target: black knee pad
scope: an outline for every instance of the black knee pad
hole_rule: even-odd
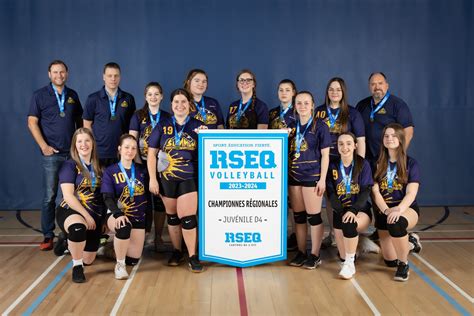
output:
[[[353,238],[358,236],[357,227],[357,222],[350,222],[344,223],[343,221],[342,226],[343,236],[346,238]]]
[[[115,229],[116,233],[115,232],[115,237],[119,239],[124,240],[129,239],[131,234],[132,226],[131,224],[127,222],[125,225],[117,229]]]
[[[397,259],[393,260],[385,260],[384,258],[384,263],[385,261],[386,266],[391,267],[397,267],[398,263],[398,260]]]
[[[125,261],[126,265],[129,266],[135,266],[138,262],[140,258],[131,258],[133,257],[126,256]]]
[[[197,219],[196,215],[192,215],[188,216],[181,218],[182,228],[186,230],[190,230],[196,228],[197,226]]]
[[[306,224],[307,216],[307,215],[306,211],[299,212],[295,212],[294,210],[293,214],[295,223],[298,224]]]
[[[404,217],[400,216],[398,221],[396,223],[392,224],[387,224],[387,228],[391,237],[392,237],[398,238],[406,236],[407,234],[408,221]]]
[[[316,226],[322,224],[322,218],[320,213],[316,214],[309,214],[307,215],[308,223],[312,226]]]
[[[178,214],[166,214],[167,218],[167,222],[169,226],[179,226],[181,223],[181,221],[177,215]]]
[[[68,231],[69,231],[67,235],[68,240],[75,242],[81,242],[86,241],[86,233],[87,229],[85,225],[81,223],[74,223],[69,226]]]

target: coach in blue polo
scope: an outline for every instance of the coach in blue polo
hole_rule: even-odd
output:
[[[103,71],[103,78],[104,84],[103,88],[89,96],[86,102],[83,117],[84,126],[92,130],[97,144],[99,158],[102,166],[106,167],[118,161],[117,156],[117,152],[119,141],[121,135],[128,132],[131,118],[136,108],[134,97],[130,94],[120,89],[119,85],[121,77],[121,71],[120,66],[116,63],[112,62],[105,65]]]
[[[41,228],[45,239],[40,245],[40,250],[51,250],[53,246],[55,223],[55,204],[58,188],[58,173],[63,162],[68,159],[73,134],[76,128],[82,126],[81,118],[83,110],[77,93],[65,85],[68,77],[68,67],[62,60],[53,60],[48,67],[49,84],[33,93],[28,114],[28,127],[34,139],[42,151],[42,163],[44,178],[44,192],[41,211]]]

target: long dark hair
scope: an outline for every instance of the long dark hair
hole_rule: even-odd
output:
[[[388,150],[383,144],[383,140],[387,129],[391,128],[395,130],[395,135],[399,141],[399,145],[397,149],[396,157],[397,171],[397,179],[398,183],[405,184],[408,182],[407,161],[407,156],[405,146],[406,142],[404,130],[403,126],[397,123],[390,123],[383,129],[381,142],[382,144],[377,162],[377,167],[374,179],[378,182],[381,182],[387,171],[388,162],[389,156]]]
[[[193,95],[190,89],[190,83],[193,78],[198,74],[203,74],[206,78],[206,80],[208,80],[208,76],[206,72],[204,70],[196,68],[189,71],[184,82],[183,83],[183,88],[188,91],[191,97],[193,96]],[[192,112],[196,111],[195,104],[190,99],[190,111]]]
[[[172,103],[175,96],[177,95],[181,95],[185,96],[188,101],[190,105],[190,107],[189,111],[191,111],[191,104],[193,103],[192,100],[193,100],[190,93],[185,89],[181,88],[178,88],[173,91],[170,96],[170,102]],[[171,105],[171,112],[173,112],[172,107]]]
[[[292,100],[293,108],[294,108],[295,99],[298,92],[296,86],[296,84],[290,79],[284,79],[280,81],[278,85],[278,90],[282,84],[290,84],[292,86],[293,92]]]
[[[360,174],[363,167],[364,159],[364,158],[357,154],[357,149],[355,149],[353,153],[353,159],[354,165],[352,175],[352,180],[354,183],[358,183],[358,178]],[[356,137],[353,133],[345,131],[347,132],[342,132],[338,137],[338,141],[341,136],[346,135],[350,136],[353,140],[355,145],[356,143],[357,145],[357,139]]]
[[[91,176],[89,171],[82,163],[78,152],[76,147],[76,143],[78,135],[83,134],[87,134],[92,141],[91,162],[94,172],[97,177],[102,177],[102,170],[100,167],[99,161],[97,153],[97,147],[95,139],[92,132],[87,128],[82,127],[82,128],[77,129],[73,135],[71,143],[70,152],[71,157],[75,162],[77,167],[81,172],[81,174],[91,182]]]
[[[151,87],[156,87],[163,96],[163,90],[161,85],[157,82],[149,82],[145,87],[144,93],[145,97],[145,101],[144,105],[141,109],[137,110],[137,114],[140,122],[141,121],[144,119],[150,120],[149,119],[149,114],[148,116],[149,110],[149,106],[147,101],[146,100],[146,95],[148,91]]]
[[[328,93],[328,91],[330,86],[333,82],[337,82],[340,84],[342,92],[342,98],[339,104],[340,106],[340,112],[339,121],[341,124],[342,128],[342,132],[346,132],[348,128],[349,114],[349,109],[347,101],[347,90],[345,82],[342,78],[338,77],[334,77],[329,80],[326,89],[325,102],[328,107],[330,107],[329,91]],[[329,112],[328,115],[329,117]]]

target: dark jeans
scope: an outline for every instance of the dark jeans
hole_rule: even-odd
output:
[[[63,162],[67,160],[69,155],[65,153],[61,153],[59,154],[54,154],[50,156],[43,156],[42,161],[44,180],[44,192],[41,213],[41,229],[45,238],[54,238],[56,200],[58,189],[58,175]]]

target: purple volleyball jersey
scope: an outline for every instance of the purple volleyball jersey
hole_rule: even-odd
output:
[[[369,163],[365,160],[363,160],[363,166],[356,180],[352,179],[351,182],[350,196],[346,196],[346,186],[344,181],[343,176],[340,171],[340,160],[337,160],[330,162],[328,171],[327,184],[333,188],[336,195],[339,200],[344,207],[350,207],[354,205],[358,198],[358,195],[360,192],[361,187],[368,186],[372,186],[373,184],[372,172]],[[347,176],[351,172],[352,166],[351,164],[349,167],[344,167],[344,170]],[[368,202],[367,205],[368,208]]]
[[[148,199],[147,188],[148,180],[146,170],[142,165],[135,163],[135,188],[133,198],[130,195],[130,190],[127,184],[126,177],[123,175],[117,162],[106,169],[103,176],[101,189],[102,193],[112,193],[118,200],[120,209],[128,218],[132,222],[145,222],[145,213],[148,207]],[[126,172],[129,178],[131,177],[131,169],[125,169]]]
[[[172,118],[167,119],[157,125],[153,131],[148,141],[148,147],[158,149],[163,151],[168,155],[169,167],[159,175],[168,180],[173,180],[177,181],[197,178],[198,170],[198,166],[197,162],[198,156],[198,134],[194,131],[204,123],[193,118],[189,117],[189,121],[184,126],[184,131],[182,126],[176,123],[177,133],[183,131],[179,144],[175,145],[175,129]]]
[[[287,128],[293,124],[294,124],[295,120],[294,108],[293,107],[288,110],[284,115],[282,120],[280,117],[281,112],[281,108],[282,107],[278,106],[269,111],[269,129],[276,129]]]
[[[220,105],[217,100],[209,97],[203,96],[201,100],[197,106],[202,107],[202,102],[204,99],[205,120],[203,114],[194,106],[194,110],[190,112],[190,116],[202,122],[210,129],[217,129],[217,125],[224,125],[224,120],[222,111]]]
[[[227,119],[227,123],[226,125],[228,129],[257,129],[257,124],[269,124],[269,118],[268,107],[264,102],[257,98],[255,98],[254,104],[250,104],[248,108],[243,112],[242,117],[238,121],[238,111],[240,103],[240,99],[235,101],[231,103],[228,110]],[[246,104],[242,104],[242,110],[245,108]]]
[[[148,140],[151,134],[153,129],[150,118],[149,119],[149,114],[140,120],[137,110],[132,117],[130,123],[130,130],[137,131],[139,134],[139,140],[138,138],[139,145],[140,155],[143,161],[147,159],[148,149]],[[169,113],[163,110],[159,110],[160,116],[158,123],[172,116]],[[153,119],[156,120],[159,113],[152,115]]]
[[[331,139],[329,129],[326,124],[320,120],[313,120],[313,121],[304,136],[301,146],[299,156],[297,153],[296,138],[296,129],[297,121],[292,124],[290,128],[295,131],[290,134],[289,145],[289,175],[295,180],[299,182],[314,182],[319,181],[321,169],[321,150],[330,147],[331,143]],[[301,127],[300,134],[307,128],[307,123]]]
[[[70,159],[63,163],[59,172],[59,183],[64,184],[69,183],[74,184],[75,191],[75,195],[82,205],[89,213],[93,217],[99,221],[105,215],[105,206],[102,197],[100,188],[102,178],[97,177],[94,191],[92,190],[90,181],[84,176],[74,160]],[[66,208],[71,208],[63,199],[60,204],[61,207]],[[91,170],[92,165],[88,165],[88,170]]]

